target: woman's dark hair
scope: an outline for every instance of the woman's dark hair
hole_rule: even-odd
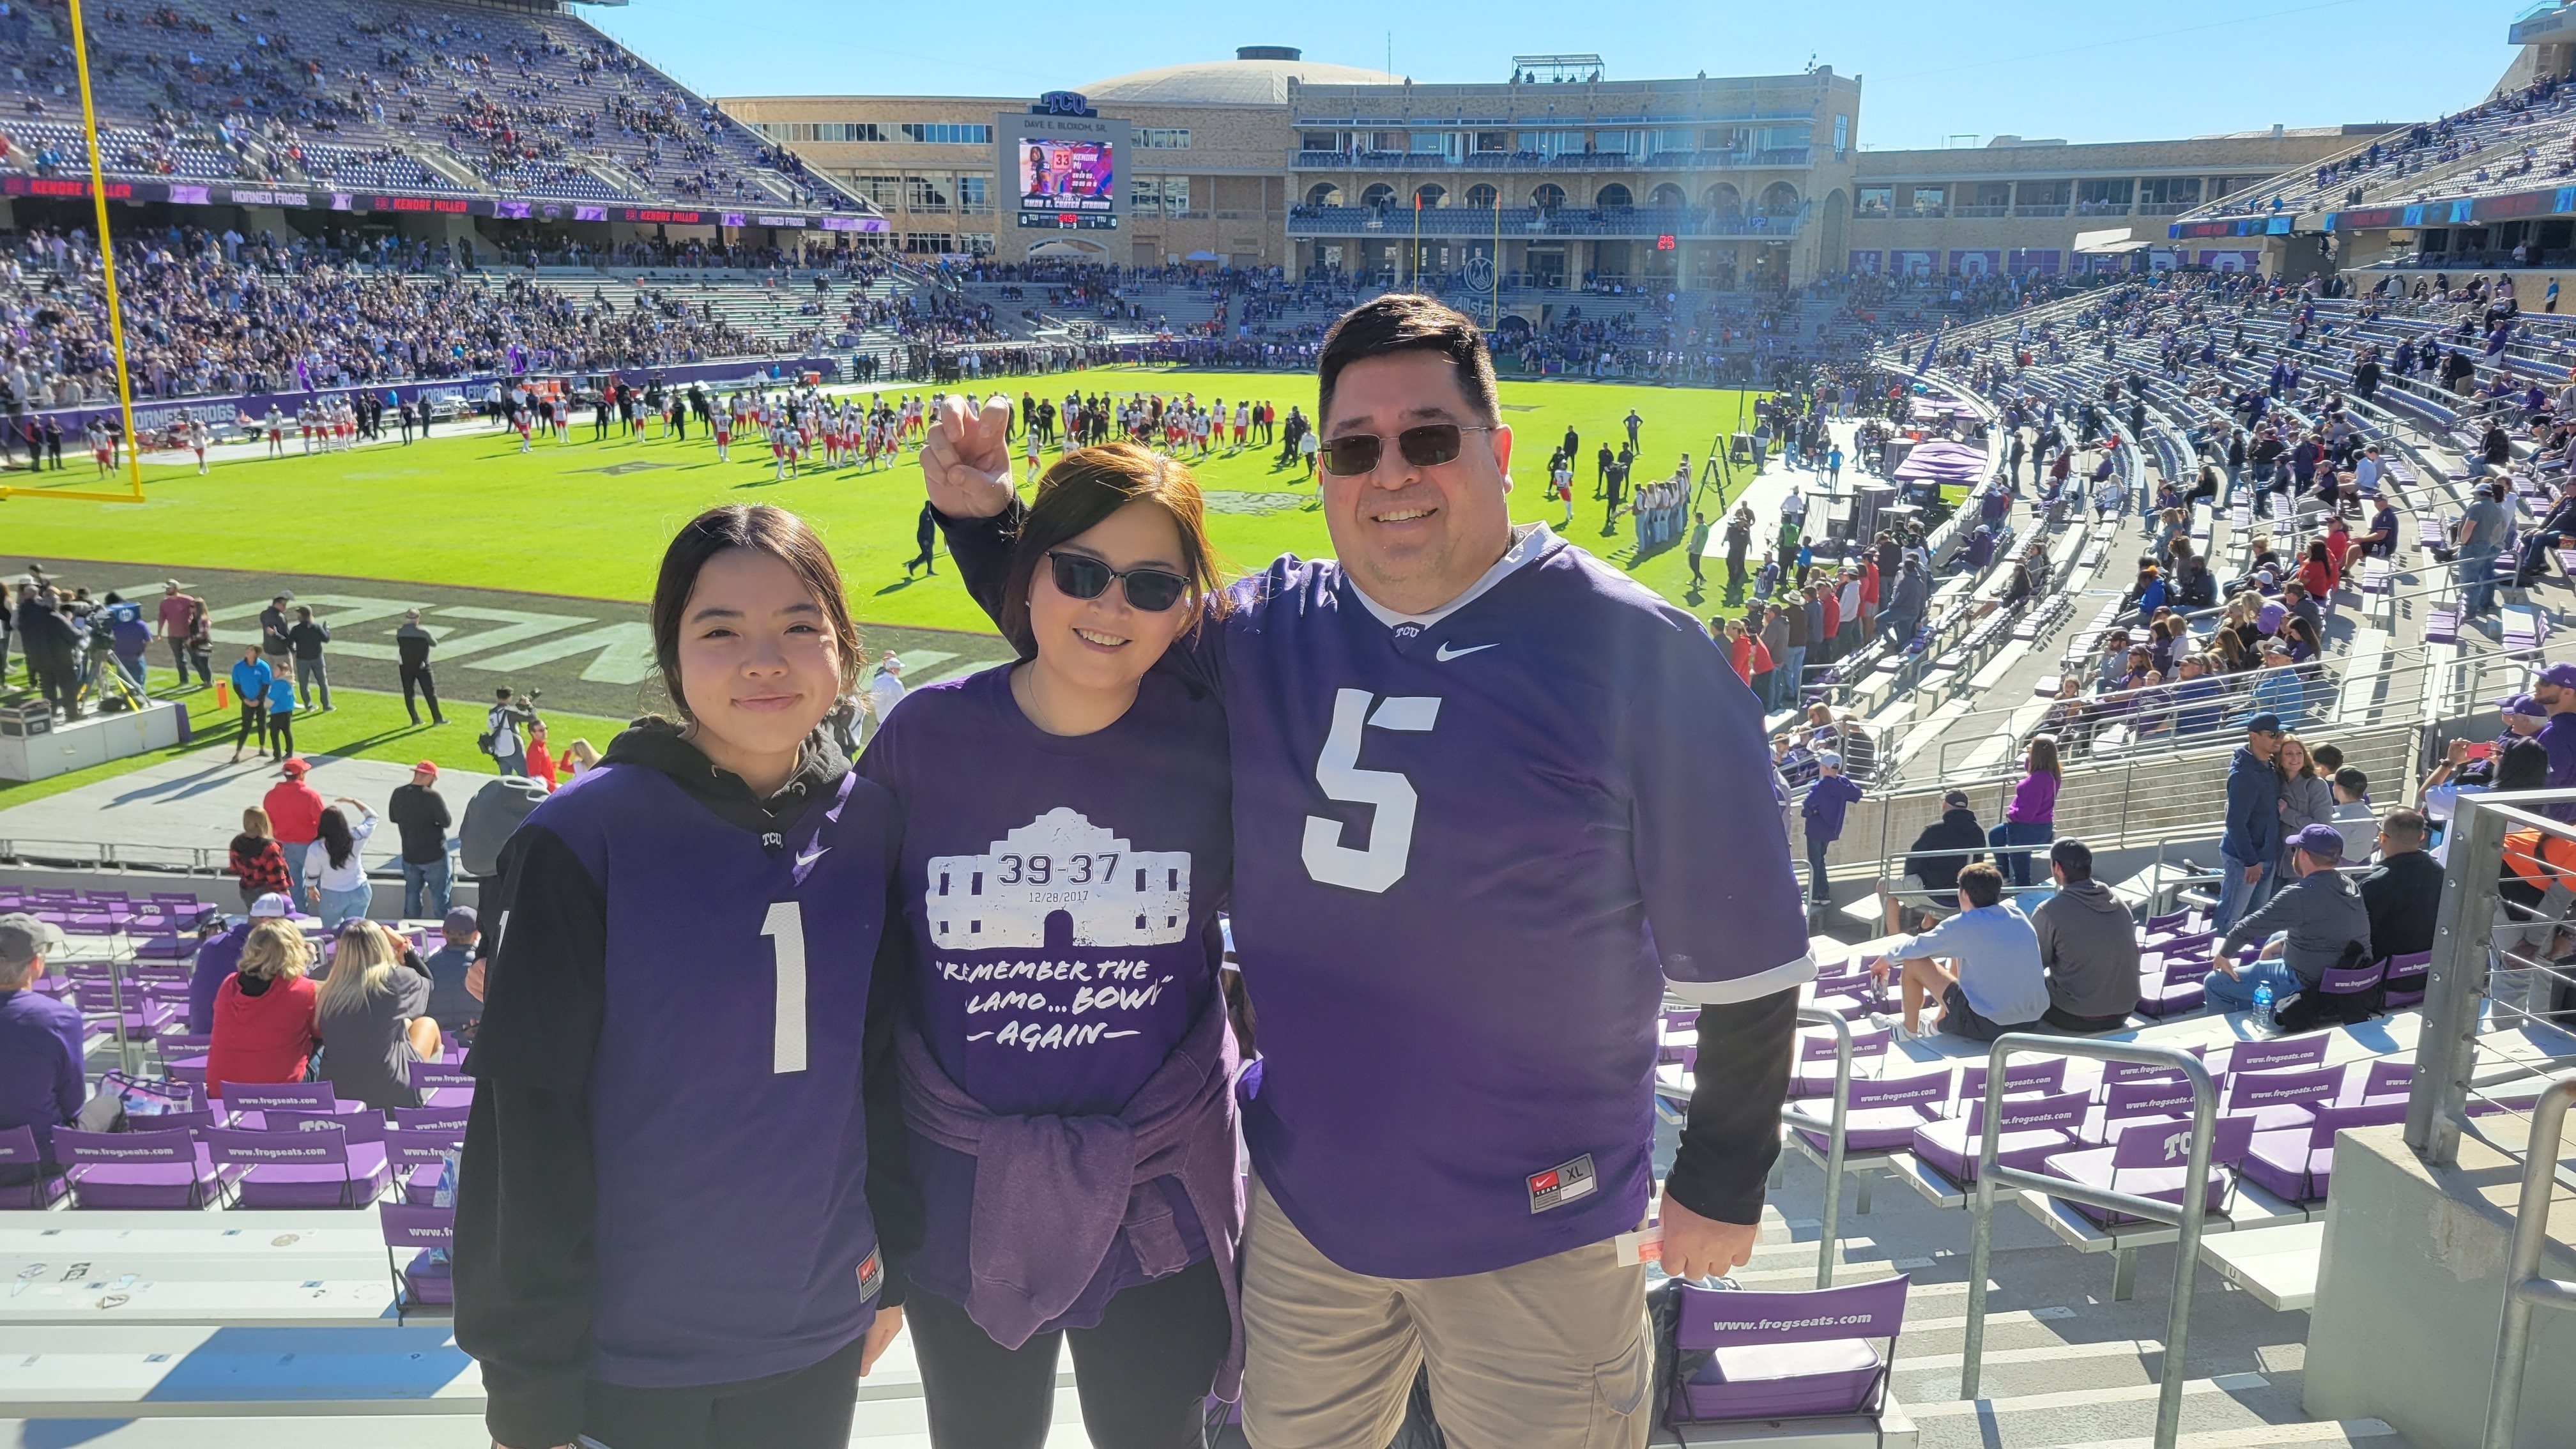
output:
[[[2307,552],[2307,559],[2312,562],[2331,563],[2329,550],[2324,540],[2317,539],[2310,542]]]
[[[355,850],[355,842],[345,814],[333,805],[320,811],[317,823],[317,839],[326,848],[329,864],[335,868],[345,868]]]
[[[1196,479],[1185,465],[1128,442],[1115,442],[1069,451],[1043,474],[1014,546],[1004,592],[1000,629],[1023,660],[1038,653],[1028,607],[1036,572],[1047,565],[1047,553],[1096,526],[1131,503],[1149,502],[1165,513],[1176,527],[1182,556],[1176,561],[1189,580],[1189,595],[1182,606],[1192,610],[1191,628],[1196,628],[1209,598],[1223,608],[1215,559],[1205,531],[1203,502]]]
[[[825,545],[800,516],[775,506],[735,504],[708,509],[685,525],[666,548],[649,611],[655,655],[666,693],[682,719],[689,716],[679,671],[679,649],[683,618],[700,572],[709,559],[730,549],[746,549],[770,555],[788,566],[819,602],[834,636],[842,693],[855,687],[862,652],[839,572]]]

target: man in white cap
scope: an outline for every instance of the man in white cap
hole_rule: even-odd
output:
[[[223,929],[203,942],[196,956],[190,985],[189,1032],[199,1035],[211,1035],[214,1006],[224,980],[235,973],[242,950],[252,925],[261,918],[285,918],[292,915],[292,902],[286,894],[271,892],[254,899],[247,917],[230,918]]]
[[[908,691],[901,677],[902,666],[898,657],[891,651],[886,651],[868,684],[870,712],[876,723],[870,730],[880,726]]]
[[[74,1122],[85,1098],[84,1067],[85,1030],[80,1012],[73,1006],[29,989],[45,969],[47,953],[60,950],[65,940],[58,927],[22,913],[0,915],[0,1130],[31,1126],[47,1169],[52,1166],[52,1129]],[[0,1169],[0,1186],[22,1184],[32,1179],[25,1168]]]
[[[1842,755],[1829,749],[1816,753],[1821,775],[1810,787],[1801,808],[1810,874],[1810,899],[1817,910],[1832,904],[1825,857],[1831,844],[1843,831],[1847,806],[1863,797],[1859,786],[1844,776]]]

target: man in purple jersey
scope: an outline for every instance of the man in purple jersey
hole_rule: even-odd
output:
[[[1245,1083],[1244,1125],[1256,1178],[1244,1243],[1245,1427],[1256,1449],[1383,1443],[1397,1428],[1417,1366],[1426,1366],[1441,1426],[1460,1449],[1547,1444],[1642,1445],[1652,1418],[1641,1255],[1615,1245],[1649,1213],[1655,1015],[1667,991],[1701,1005],[1698,1085],[1661,1206],[1661,1264],[1677,1277],[1722,1273],[1750,1257],[1787,1082],[1797,986],[1814,973],[1753,697],[1691,620],[1537,523],[1514,528],[1506,506],[1511,446],[1483,339],[1469,319],[1429,299],[1391,295],[1337,322],[1321,354],[1322,499],[1339,562],[1284,558],[1236,587],[1169,662],[1217,688],[1226,705],[1235,795],[1233,933],[1263,1057]],[[960,573],[992,609],[1019,508],[1010,488],[1006,401],[969,416],[961,400],[947,406],[922,458]]]

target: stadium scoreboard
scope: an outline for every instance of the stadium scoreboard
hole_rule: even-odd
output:
[[[1061,230],[1116,230],[1127,212],[1127,199],[1120,186],[1119,163],[1131,149],[1131,122],[1097,116],[1077,93],[1051,91],[1026,113],[1003,112],[996,115],[997,175],[1011,191],[1011,208],[1019,228]]]

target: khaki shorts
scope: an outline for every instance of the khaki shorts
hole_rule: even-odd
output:
[[[1438,1279],[1380,1279],[1340,1269],[1307,1241],[1256,1179],[1244,1237],[1242,1302],[1246,1342],[1244,1429],[1253,1449],[1383,1449],[1400,1427],[1417,1370],[1426,1366],[1439,1426],[1455,1449],[1641,1449],[1655,1415],[1650,1393],[1653,1358],[1644,1308],[1644,1267],[1620,1264],[1609,1241],[1486,1273]]]
[[[1937,921],[1958,914],[1957,890],[1931,891],[1919,875],[1907,874],[1896,878],[1882,879],[1878,885],[1881,898],[1891,898],[1908,911],[1929,914]]]

